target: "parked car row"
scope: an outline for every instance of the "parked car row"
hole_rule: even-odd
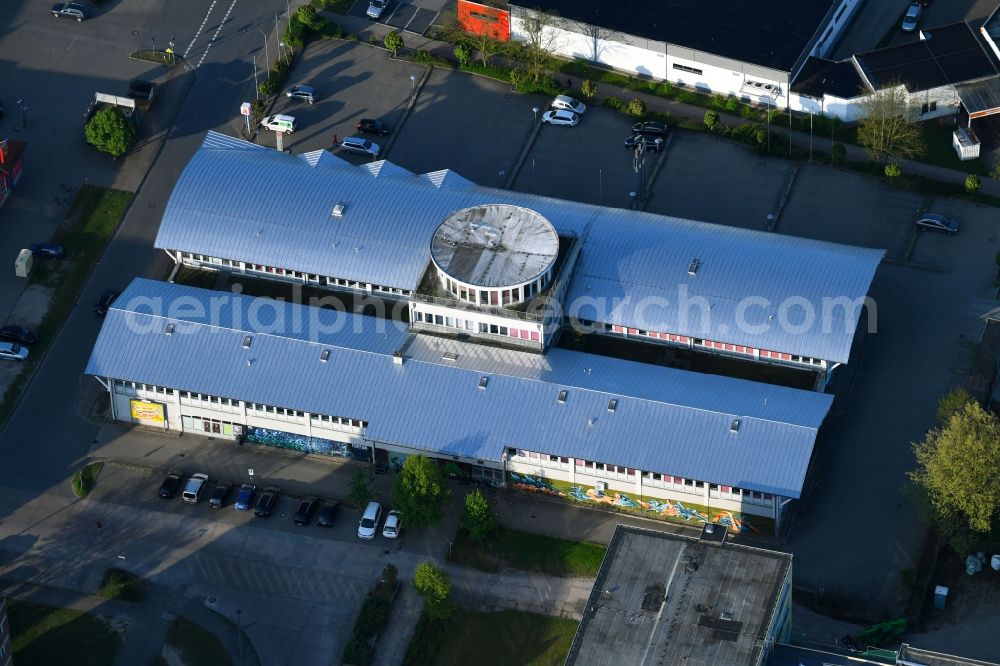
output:
[[[172,499],[180,489],[183,502],[190,504],[199,504],[211,488],[208,503],[211,508],[218,509],[224,507],[234,485],[228,481],[219,481],[212,487],[209,478],[205,473],[193,473],[185,482],[181,472],[170,472],[165,475],[158,492],[159,498]],[[240,486],[233,506],[235,510],[246,511],[253,509],[255,516],[266,517],[272,515],[280,497],[280,489],[275,486],[264,487],[258,495],[256,484],[247,482]],[[315,525],[322,527],[332,527],[341,502],[335,499],[323,499],[316,497],[305,497],[300,500],[293,518],[295,525],[306,526],[315,518]],[[398,518],[394,524],[396,526],[390,532],[398,533]]]
[[[542,124],[570,126],[576,126],[579,122],[580,117],[586,110],[586,106],[581,102],[570,96],[560,95],[555,97],[550,106],[550,110],[546,112],[542,115]]]
[[[371,540],[376,536],[383,513],[381,505],[377,502],[371,501],[367,506],[359,523],[357,534],[360,539]],[[382,529],[382,537],[394,539],[399,537],[402,529],[402,513],[391,509],[386,516]]]

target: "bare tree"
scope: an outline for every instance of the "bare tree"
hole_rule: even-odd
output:
[[[488,66],[489,57],[499,52],[502,48],[503,44],[486,31],[484,31],[480,34],[470,32],[466,32],[463,37],[472,47],[478,51],[483,66]]]
[[[869,95],[860,103],[865,114],[858,129],[858,140],[873,161],[884,165],[888,159],[910,159],[924,155],[925,147],[919,127],[909,121],[916,116],[904,85],[893,83]]]
[[[554,54],[560,45],[559,24],[559,17],[554,13],[537,9],[525,11],[522,18],[524,37],[524,50],[528,72],[534,82],[538,83],[546,69],[552,64]]]

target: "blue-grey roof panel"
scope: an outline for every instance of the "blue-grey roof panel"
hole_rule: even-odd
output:
[[[393,362],[393,353],[406,341],[406,332],[391,325],[379,331],[379,319],[344,313],[314,313],[315,308],[291,304],[267,307],[278,314],[257,322],[247,315],[261,299],[137,279],[119,298],[107,315],[86,373],[368,421],[367,438],[433,452],[496,461],[508,446],[600,461],[793,497],[800,493],[816,434],[831,404],[832,396],[558,350],[543,356],[500,349],[491,354],[473,344],[450,341],[442,348],[436,340],[417,335],[402,366]],[[310,330],[309,326],[328,327],[335,318],[345,322],[336,332]],[[481,376],[489,377],[486,389],[478,388]],[[444,360],[444,351],[454,352],[456,360]],[[319,358],[323,349],[331,351],[325,363]],[[740,421],[738,432],[730,431],[734,418]],[[613,413],[608,408],[611,399],[619,401]],[[565,389],[565,403],[556,398]],[[163,303],[158,311],[149,302]]]
[[[550,221],[562,234],[577,234],[585,243],[564,304],[568,312],[596,309],[594,320],[645,330],[661,331],[838,362],[847,362],[860,307],[884,252],[736,228],[476,186],[448,171],[415,176],[386,162],[356,168],[337,158],[321,155],[291,156],[211,133],[183,172],[168,202],[156,241],[158,248],[199,253],[414,291],[428,264],[430,240],[436,227],[455,210],[487,203],[507,203],[532,208]],[[268,187],[246,188],[247,172]],[[332,208],[343,203],[344,215],[334,218]],[[687,274],[695,259],[699,263],[695,275]],[[707,319],[691,313],[709,312]]]

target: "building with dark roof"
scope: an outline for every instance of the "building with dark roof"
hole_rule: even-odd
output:
[[[783,107],[787,104],[789,83],[809,56],[826,56],[859,5],[861,0],[771,0],[767,2],[728,1],[709,3],[680,0],[661,0],[655,3],[626,0],[610,3],[599,0],[534,0],[528,3],[511,2],[510,35],[516,41],[541,41],[548,50],[564,57],[585,59],[636,75],[688,86],[705,91]],[[541,33],[541,39],[532,39],[531,35]]]
[[[790,554],[726,543],[725,534],[706,526],[701,538],[650,531],[619,524],[610,543],[566,662],[567,666],[604,666],[608,664],[659,664],[663,666],[759,666],[765,663],[775,643],[786,641],[790,632],[792,561]]]

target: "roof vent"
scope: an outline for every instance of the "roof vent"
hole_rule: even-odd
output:
[[[344,213],[345,209],[345,205],[343,202],[339,202],[335,204],[332,210],[332,217],[342,217]]]
[[[166,325],[165,334],[168,335],[172,335],[175,329],[175,327],[173,323],[169,323]]]
[[[489,379],[487,376],[481,376],[479,380],[478,386],[480,389],[484,389],[487,387]]]
[[[732,419],[730,426],[730,431],[734,433],[738,432],[740,428],[741,423],[739,419]]]
[[[565,404],[567,397],[567,391],[565,390],[560,390],[557,396],[557,402],[561,404]]]
[[[328,360],[330,356],[330,350],[326,349],[325,349],[321,351],[320,360],[320,361],[324,363],[328,362]]]
[[[610,399],[608,403],[607,411],[614,413],[616,411],[618,404],[618,399]]]
[[[597,420],[596,417],[593,417],[589,418],[587,423],[588,427],[592,427],[596,424]]]
[[[242,346],[245,349],[249,349],[251,345],[251,336],[247,335],[243,337]]]
[[[458,354],[454,352],[447,352],[442,355],[442,360],[454,362],[458,359]]]
[[[693,276],[696,275],[700,266],[700,260],[696,258],[690,262],[688,269],[688,274]]]

